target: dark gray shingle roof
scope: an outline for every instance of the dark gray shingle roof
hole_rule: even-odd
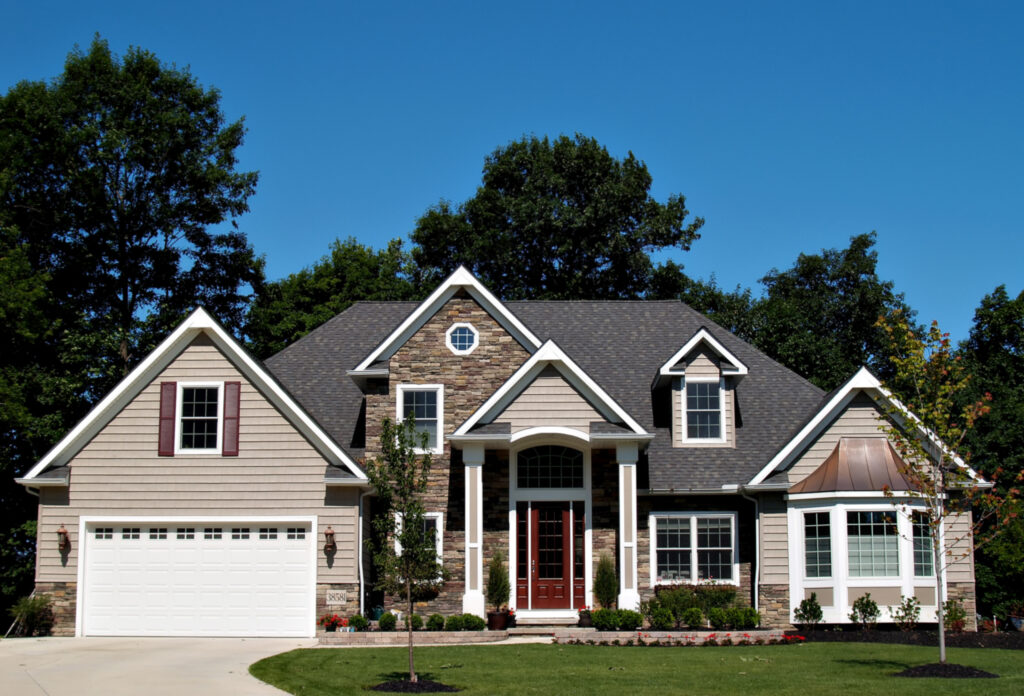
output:
[[[822,391],[679,301],[536,301],[507,303],[507,307],[541,340],[552,339],[655,438],[649,445],[650,489],[716,489],[726,484],[743,484],[756,474],[821,403]],[[360,416],[363,395],[346,372],[357,365],[419,305],[413,302],[365,302],[356,304],[267,361],[267,366],[341,445],[357,458],[362,455]],[[651,393],[651,384],[660,366],[703,326],[750,369],[736,390],[737,422],[736,447],[673,448],[670,439],[670,408],[668,391]]]

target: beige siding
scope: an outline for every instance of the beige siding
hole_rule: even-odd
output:
[[[358,493],[353,490],[327,490],[323,482],[325,460],[210,342],[201,338],[190,345],[71,461],[70,486],[66,491],[43,489],[40,505],[37,581],[75,581],[77,572],[79,516],[318,516],[318,546],[325,526],[333,525],[339,550],[330,569],[323,554],[318,552],[318,582],[351,582],[357,580],[357,553]],[[241,381],[239,456],[201,455],[157,456],[160,381]],[[72,547],[66,561],[56,553],[56,544],[45,543],[62,523],[70,532]]]
[[[784,500],[780,497],[765,497],[760,500],[761,538],[761,564],[760,583],[765,584],[783,585],[789,583],[789,550],[787,509]]]
[[[588,432],[590,423],[605,420],[591,404],[570,385],[554,367],[547,367],[537,377],[494,421],[502,423],[510,423],[513,433],[533,427],[546,426],[560,426]]]
[[[884,415],[870,398],[863,394],[858,394],[851,402],[810,446],[804,452],[789,469],[789,483],[794,485],[815,471],[833,451],[842,437],[885,437],[885,433],[878,427],[884,423]]]
[[[713,377],[718,377],[720,374],[720,369],[718,361],[714,354],[704,349],[693,353],[685,359],[686,363],[685,371],[688,376],[708,378]]]
[[[974,582],[973,554],[969,552],[972,547],[972,515],[969,511],[961,514],[951,515],[945,520],[944,541],[946,550],[947,578],[947,583],[969,583]]]

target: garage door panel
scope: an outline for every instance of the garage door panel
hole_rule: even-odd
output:
[[[87,528],[83,631],[87,635],[309,636],[313,629],[313,562],[309,526],[290,523],[291,535],[284,524],[272,527],[264,525],[236,526],[201,524],[182,526],[167,524],[109,528],[100,523]]]

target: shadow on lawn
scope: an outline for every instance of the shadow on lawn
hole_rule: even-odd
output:
[[[407,671],[395,671],[377,674],[382,682],[401,681],[408,680],[409,672]],[[421,680],[431,681],[435,681],[439,679],[441,675],[431,672],[420,671],[416,670],[417,678]]]
[[[873,659],[856,660],[852,659],[838,659],[834,661],[841,664],[861,666],[883,669],[892,669],[898,671],[902,671],[910,668],[910,665],[904,662],[893,661],[889,660]]]

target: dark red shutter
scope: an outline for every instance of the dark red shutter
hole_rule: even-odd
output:
[[[223,442],[222,455],[227,456],[239,456],[239,423],[240,401],[240,382],[225,382],[224,389],[224,399]]]
[[[174,456],[174,450],[176,403],[176,395],[177,387],[176,382],[161,382],[158,451],[159,456]]]

